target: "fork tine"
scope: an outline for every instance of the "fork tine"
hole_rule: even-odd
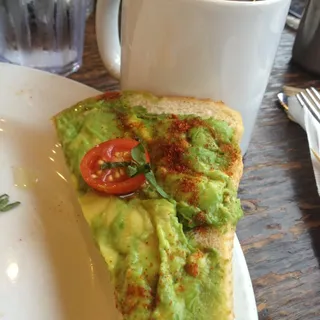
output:
[[[300,93],[299,92],[296,96],[298,100],[298,101],[303,108],[307,107],[306,106],[304,101]]]
[[[307,96],[304,92],[301,92],[299,95],[302,97],[299,99],[297,94],[297,97],[298,100],[301,104],[300,100],[304,101],[303,102],[302,105],[303,107],[307,107],[308,109],[317,121],[320,123],[320,115],[318,111],[319,110],[316,110],[314,106]]]
[[[310,88],[313,93],[317,98],[320,104],[320,94],[318,90],[313,87]]]
[[[316,97],[317,97],[317,94],[316,96],[315,98],[314,90],[306,89],[306,91],[309,97],[312,101],[314,105],[318,112],[320,111],[320,103],[318,102]]]

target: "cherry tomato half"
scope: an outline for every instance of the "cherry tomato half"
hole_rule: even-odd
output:
[[[124,138],[122,139],[115,139],[104,142],[94,147],[87,152],[81,162],[80,167],[81,173],[86,183],[95,190],[109,194],[120,195],[127,194],[135,191],[140,188],[145,181],[145,177],[144,174],[139,174],[133,177],[129,177],[126,172],[126,167],[120,167],[108,169],[101,169],[101,165],[105,162],[128,162],[132,161],[131,152],[132,149],[140,143],[138,141],[131,139]],[[148,154],[146,151],[146,159],[148,163],[151,161]]]

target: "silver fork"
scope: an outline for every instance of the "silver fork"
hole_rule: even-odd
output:
[[[296,94],[297,99],[303,108],[307,108],[316,120],[320,123],[320,93],[314,87],[310,87],[310,88],[303,90],[303,91]],[[313,149],[311,149],[318,161],[320,161],[320,155]]]
[[[296,96],[300,104],[303,108],[308,108],[311,113],[318,122],[320,123],[320,93],[313,87],[311,87],[297,94],[296,95]]]

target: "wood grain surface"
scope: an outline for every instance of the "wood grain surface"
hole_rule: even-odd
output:
[[[290,63],[291,51],[295,33],[286,29],[283,34],[268,87],[257,120],[251,144],[244,160],[245,168],[239,191],[245,213],[245,217],[240,221],[237,231],[247,262],[255,292],[260,320],[296,319],[313,320],[320,320],[320,200],[317,192],[311,164],[306,134],[299,126],[289,121],[284,113],[276,106],[276,95],[284,84],[301,87],[312,85],[320,88],[320,79],[303,71]],[[108,75],[100,59],[95,38],[94,16],[92,14],[87,23],[83,65],[78,72],[69,77],[100,90],[118,90],[118,83]]]

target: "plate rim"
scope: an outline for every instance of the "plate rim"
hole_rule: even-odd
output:
[[[103,91],[94,88],[82,83],[75,80],[58,75],[54,74],[44,71],[28,67],[15,65],[6,63],[0,62],[0,75],[6,72],[10,72],[11,69],[17,70],[27,74],[31,74],[31,77],[43,77],[48,79],[48,77],[53,78],[58,82],[70,83],[74,86],[77,86],[80,91],[82,87],[83,88],[88,89],[92,91],[93,95],[88,96],[88,98],[92,96],[101,94]],[[250,317],[250,320],[258,319],[257,307],[256,302],[252,281],[246,259],[236,232],[235,233],[234,242],[233,261],[236,250],[240,260],[241,268],[245,272],[246,276],[246,282],[249,279],[250,286],[245,289],[248,295],[251,299],[252,307],[252,311],[255,316]],[[235,290],[235,282],[233,285],[234,292]],[[21,88],[16,88],[17,91]],[[109,91],[115,91],[114,89]],[[0,112],[1,110],[1,104],[0,106]],[[1,319],[1,313],[0,316]]]

